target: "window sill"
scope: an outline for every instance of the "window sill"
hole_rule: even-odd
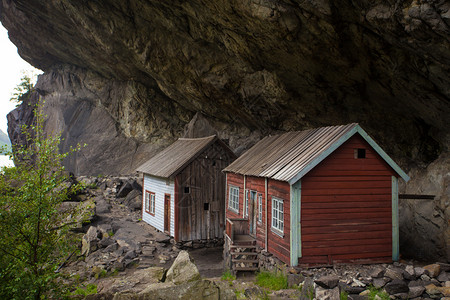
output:
[[[239,215],[239,211],[234,209],[235,208],[228,207],[227,209],[231,212],[235,213]]]
[[[271,228],[271,232],[277,235],[282,238],[284,238],[284,233],[279,230],[272,227]]]

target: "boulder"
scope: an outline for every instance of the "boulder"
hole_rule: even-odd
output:
[[[440,273],[440,268],[441,268],[439,264],[429,264],[431,265],[424,266],[425,272],[426,274],[433,278],[437,277]]]
[[[335,287],[333,288],[324,288],[321,286],[317,286],[315,290],[315,297],[316,299],[327,300],[339,300],[340,298],[339,288],[336,285],[338,284],[336,283]]]
[[[117,198],[122,198],[127,196],[133,189],[133,188],[130,182],[127,181],[122,185],[116,195]]]
[[[323,276],[313,281],[316,283],[316,284],[326,289],[332,289],[337,286],[337,285],[339,281],[339,277],[336,275],[326,275],[328,276]]]
[[[91,253],[98,249],[98,242],[99,242],[97,229],[95,226],[91,226],[88,230],[86,234],[82,237],[82,247],[81,254],[87,256]]]
[[[421,286],[412,286],[414,287],[409,287],[408,297],[410,298],[414,298],[419,297],[422,295],[425,290],[425,287]]]
[[[167,272],[166,281],[175,283],[176,284],[180,284],[193,281],[199,280],[201,277],[196,265],[195,265],[194,261],[187,251],[180,251],[180,252],[170,268]]]
[[[391,280],[385,277],[383,278],[375,278],[373,281],[373,286],[376,288],[381,288],[385,286],[385,285]]]
[[[142,192],[139,190],[137,190],[133,189],[125,198],[123,202],[122,203],[132,210],[141,210],[142,208]]]
[[[106,214],[110,212],[111,210],[111,205],[107,202],[105,198],[101,196],[99,196],[94,199],[94,200],[96,204],[95,211],[96,214],[99,215]]]
[[[291,273],[287,275],[288,287],[295,287],[299,285],[300,283],[304,281],[304,276],[300,274],[293,274]]]
[[[408,285],[407,285],[405,281],[396,279],[391,282],[388,283],[384,288],[390,295],[402,293],[408,293],[409,291]]]
[[[416,276],[419,277],[424,274],[425,274],[425,269],[421,267],[415,267],[414,270]]]
[[[385,271],[385,269],[379,266],[375,266],[368,275],[372,277],[373,278],[379,278],[383,276]]]
[[[339,281],[339,285],[341,289],[342,290],[343,290],[349,294],[358,294],[365,290],[365,288],[363,287],[354,287],[350,285],[340,282]]]
[[[448,272],[441,272],[437,278],[438,281],[443,282],[450,281],[450,273]]]
[[[392,279],[393,280],[403,280],[403,269],[395,267],[388,267],[386,271],[385,272],[384,276]]]
[[[222,292],[216,284],[209,280],[196,280],[198,281],[188,282],[177,285],[167,281],[163,283],[151,284],[137,295],[135,294],[126,293],[116,294],[112,300],[147,299],[179,299],[183,300],[198,299],[209,299],[214,300],[225,299],[235,299],[235,293],[230,293]],[[220,297],[223,295],[230,295],[227,297]],[[225,288],[225,286],[221,286],[221,288]]]
[[[429,296],[434,297],[439,297],[441,294],[441,292],[437,286],[433,284],[430,284],[425,286],[426,292]]]
[[[348,294],[348,300],[369,300],[369,297],[365,295],[354,294],[350,294],[349,296]]]

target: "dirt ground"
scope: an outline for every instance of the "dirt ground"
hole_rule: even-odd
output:
[[[223,273],[223,247],[215,247],[213,248],[204,248],[189,250],[188,251],[193,258],[197,266],[202,277],[209,278],[220,277]]]

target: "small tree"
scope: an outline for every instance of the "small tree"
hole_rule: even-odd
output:
[[[25,100],[29,98],[31,93],[32,93],[34,84],[36,82],[37,76],[33,71],[29,71],[27,74],[24,70],[23,75],[20,80],[21,80],[19,84],[14,88],[14,91],[11,98],[10,97],[10,101],[14,102],[18,102],[16,106],[18,106]]]
[[[35,125],[23,128],[30,146],[13,146],[13,151],[9,153],[15,163],[15,167],[3,167],[0,177],[0,299],[40,299],[52,293],[57,293],[60,286],[56,280],[59,275],[56,270],[68,253],[79,245],[69,243],[67,234],[71,224],[64,223],[69,213],[59,211],[62,202],[80,186],[67,184],[69,177],[62,165],[62,161],[69,153],[59,154],[60,135],[45,137],[43,129],[43,117],[39,106],[35,110]]]

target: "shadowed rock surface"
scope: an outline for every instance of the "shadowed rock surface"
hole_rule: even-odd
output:
[[[274,132],[357,122],[409,173],[421,177],[410,187],[402,185],[402,190],[437,195],[436,200],[425,209],[433,215],[415,211],[414,203],[400,203],[404,215],[412,215],[402,247],[414,253],[418,244],[428,243],[424,256],[449,259],[449,238],[448,163],[450,139],[448,121],[450,114],[450,4],[446,1],[343,1],[235,0],[171,2],[131,0],[86,2],[74,1],[0,0],[0,19],[24,59],[44,71],[36,87],[35,100],[38,96],[46,101],[44,109],[49,117],[46,131],[62,131],[64,151],[78,143],[89,145],[66,162],[68,169],[78,174],[113,174],[133,172],[137,166],[181,135],[185,126],[197,112],[201,112],[221,138],[228,140],[231,147],[240,154],[263,136]],[[18,125],[32,123],[30,106],[23,105],[9,115],[9,134],[13,142],[21,142]],[[438,178],[438,184],[427,182],[422,178]]]

